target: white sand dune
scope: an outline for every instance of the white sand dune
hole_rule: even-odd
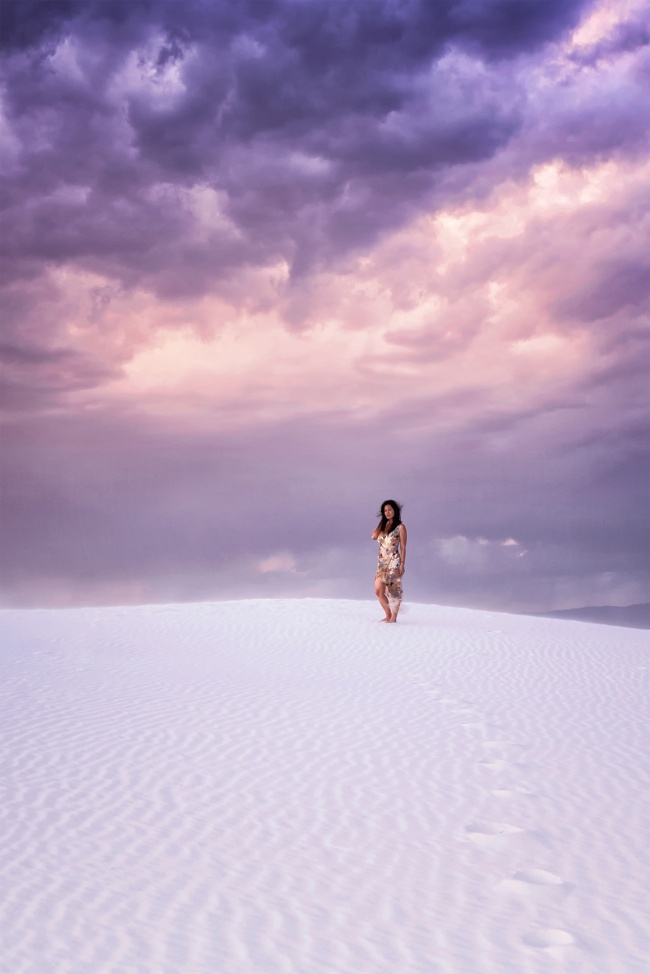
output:
[[[650,971],[649,890],[643,819],[648,800],[647,718],[648,634],[639,630],[413,604],[397,626],[379,625],[376,605],[316,599],[1,613],[2,803],[0,827],[0,969],[7,974],[420,974],[537,974],[646,974]]]

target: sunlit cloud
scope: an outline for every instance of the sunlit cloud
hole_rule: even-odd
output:
[[[295,573],[297,570],[296,562],[292,555],[286,552],[280,552],[258,561],[257,565],[259,572],[263,574],[279,572],[286,573]]]

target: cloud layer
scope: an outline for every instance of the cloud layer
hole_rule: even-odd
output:
[[[148,1],[6,2],[3,9],[3,222],[4,589],[9,605],[289,594],[369,595],[375,554],[367,539],[382,496],[401,496],[412,535],[408,594],[422,600],[529,609],[647,598],[647,482],[648,160],[650,47],[647,4],[557,0],[310,3],[294,0],[217,4]]]

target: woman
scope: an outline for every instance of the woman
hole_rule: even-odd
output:
[[[371,538],[379,542],[378,566],[375,578],[375,592],[385,614],[381,622],[396,623],[402,597],[402,578],[405,568],[407,532],[401,521],[401,507],[395,500],[387,500],[381,504],[381,519]]]

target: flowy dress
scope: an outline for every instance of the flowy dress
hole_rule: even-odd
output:
[[[391,610],[399,606],[402,599],[402,579],[400,574],[401,562],[399,547],[400,538],[399,533],[399,525],[389,533],[377,538],[379,544],[378,565],[375,577],[380,579],[386,585],[386,593]]]

